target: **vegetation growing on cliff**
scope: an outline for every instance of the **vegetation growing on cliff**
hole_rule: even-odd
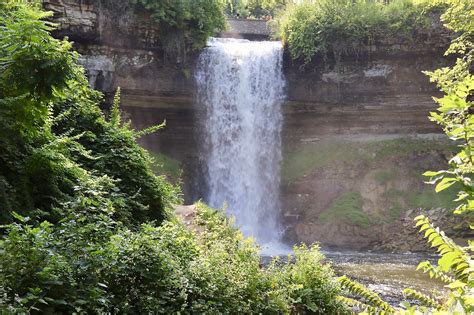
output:
[[[329,55],[339,59],[342,54],[357,53],[363,48],[371,45],[381,38],[393,37],[404,39],[408,41],[417,37],[417,32],[428,28],[430,22],[426,14],[428,6],[424,4],[416,3],[412,0],[375,1],[369,0],[320,0],[316,1],[303,1],[288,5],[277,18],[278,30],[278,35],[288,47],[292,57],[308,63],[317,55],[324,57]]]
[[[319,219],[321,223],[325,223],[332,224],[336,220],[341,221],[359,226],[363,228],[367,228],[370,227],[371,219],[369,215],[363,211],[363,201],[362,197],[359,192],[345,192],[330,205],[327,210],[326,210],[320,214]]]
[[[427,155],[434,152],[441,153],[448,155],[457,147],[453,144],[448,142],[448,139],[439,139],[435,140],[414,138],[405,138],[375,141],[352,141],[342,140],[320,141],[313,143],[309,143],[302,145],[300,149],[286,155],[282,168],[283,178],[288,181],[292,181],[300,179],[306,176],[311,176],[315,171],[330,167],[335,167],[346,164],[353,165],[375,164],[391,159],[408,157],[411,155]]]
[[[213,35],[217,31],[222,30],[226,27],[225,10],[226,0],[186,0],[172,1],[150,0],[129,0],[137,5],[151,11],[153,19],[159,24],[161,33],[164,35],[169,34],[176,37],[183,35],[185,41],[190,41],[197,47],[203,47],[208,37]]]
[[[243,18],[268,18],[272,17],[281,10],[283,10],[288,4],[293,3],[293,0],[227,0],[227,6],[226,11],[228,15],[232,17]]]

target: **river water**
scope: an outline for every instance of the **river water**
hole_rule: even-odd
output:
[[[435,279],[432,279],[421,271],[416,270],[417,265],[422,261],[428,260],[432,262],[437,262],[438,256],[418,253],[402,253],[398,254],[390,253],[363,252],[351,251],[335,251],[321,250],[326,258],[326,262],[331,264],[337,276],[345,275],[354,280],[364,285],[381,296],[386,301],[394,306],[398,306],[401,302],[406,300],[402,293],[403,289],[408,288],[415,289],[427,294],[432,294],[433,290],[443,293],[447,292],[443,282]],[[262,262],[265,265],[271,261],[272,257],[263,255]],[[286,256],[280,257],[285,260]]]

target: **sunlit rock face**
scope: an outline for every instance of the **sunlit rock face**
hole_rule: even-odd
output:
[[[387,243],[407,227],[406,210],[446,206],[449,196],[438,196],[431,193],[432,188],[423,184],[422,171],[429,169],[443,169],[449,156],[450,146],[439,140],[441,131],[426,117],[436,106],[431,97],[438,92],[421,71],[436,69],[446,63],[442,56],[448,39],[435,30],[420,37],[420,41],[407,42],[396,38],[374,44],[338,60],[317,58],[308,66],[292,61],[288,54],[283,55],[282,68],[286,81],[286,97],[282,104],[280,210],[286,240],[291,243],[320,241],[324,245],[352,248],[372,248],[382,241]],[[46,0],[44,5],[53,11],[61,29],[55,33],[59,37],[68,36],[74,41],[93,86],[105,92],[108,101],[118,86],[122,87],[122,107],[138,129],[166,120],[167,128],[140,140],[152,152],[164,154],[184,168],[182,178],[186,203],[208,196],[210,183],[205,172],[210,157],[203,153],[201,133],[198,122],[206,110],[198,101],[195,80],[199,51],[185,54],[171,53],[162,46],[160,33],[147,13],[126,8],[128,1]]]

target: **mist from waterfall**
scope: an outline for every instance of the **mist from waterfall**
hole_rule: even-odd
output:
[[[222,39],[212,38],[200,56],[196,76],[199,104],[204,107],[203,122],[203,141],[206,164],[206,178],[209,189],[206,202],[213,207],[219,208],[227,204],[227,213],[235,217],[236,223],[241,229],[244,235],[256,238],[265,251],[272,253],[282,250],[281,240],[282,228],[279,222],[280,212],[279,188],[280,184],[281,139],[282,116],[281,111],[285,82],[282,72],[282,47],[280,42],[264,41],[260,42],[237,39]]]

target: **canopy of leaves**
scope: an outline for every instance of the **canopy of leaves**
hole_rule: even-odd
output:
[[[227,0],[227,6],[226,10],[228,15],[238,18],[269,18],[274,16],[278,12],[284,8],[287,4],[295,2],[292,0]]]

